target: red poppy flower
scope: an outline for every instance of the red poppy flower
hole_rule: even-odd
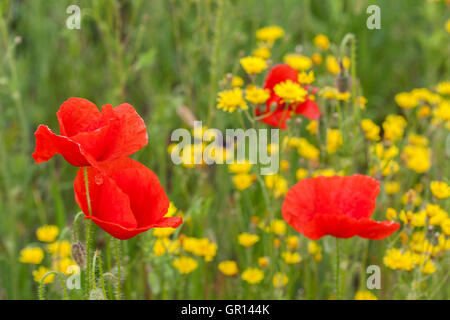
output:
[[[376,205],[376,198],[379,192],[379,182],[370,177],[362,175],[355,175],[344,177],[337,176],[331,177],[321,177],[306,179],[299,182],[293,187],[288,192],[282,206],[282,216],[294,229],[310,239],[315,240],[327,235],[331,235],[340,238],[347,238],[355,236],[376,240],[386,238],[399,229],[400,225],[391,221],[384,221],[378,222],[370,219]]]
[[[317,120],[320,116],[320,111],[317,103],[312,100],[308,99],[301,103],[290,104],[288,109],[282,99],[275,94],[274,87],[279,83],[289,80],[298,83],[298,72],[286,64],[278,64],[271,69],[266,79],[264,88],[269,90],[271,95],[267,101],[265,107],[263,106],[256,108],[255,112],[256,116],[268,115],[260,120],[265,123],[282,129],[286,129],[286,120],[290,118],[292,112],[302,115],[312,120]],[[275,109],[271,111],[271,107],[274,103]],[[314,93],[318,90],[312,90]]]
[[[154,227],[168,227],[177,228],[182,222],[181,217],[164,217],[169,207],[169,201],[156,175],[149,169],[140,163],[129,158],[122,158],[112,161],[100,163],[102,171],[94,167],[86,167],[88,188],[89,194],[86,194],[86,184],[84,168],[80,168],[74,181],[75,199],[88,219],[92,219],[97,225],[114,237],[122,240],[131,238]]]
[[[148,138],[145,123],[132,106],[125,103],[114,108],[110,105],[104,105],[100,112],[95,104],[85,99],[79,98],[70,98],[62,104],[57,114],[60,130],[60,135],[55,134],[46,125],[40,125],[35,133],[36,139],[36,145],[33,157],[37,163],[45,162],[56,154],[60,154],[71,164],[75,166],[81,166],[94,165],[98,162],[112,160],[129,155],[137,151],[147,144]]]

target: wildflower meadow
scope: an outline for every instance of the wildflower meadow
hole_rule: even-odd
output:
[[[222,0],[0,0],[0,300],[186,300],[449,300],[450,228],[450,0],[323,0],[240,1]]]

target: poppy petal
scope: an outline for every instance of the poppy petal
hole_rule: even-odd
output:
[[[87,132],[95,130],[102,126],[106,125],[107,121],[103,117],[101,113],[95,104],[86,99],[73,97],[63,103],[57,113],[60,129],[60,134],[64,136],[70,137],[82,132]]]
[[[321,113],[319,107],[315,101],[308,99],[304,102],[297,105],[295,109],[295,113],[300,114],[301,114],[307,118],[312,120],[316,120],[320,118]]]
[[[120,225],[125,228],[136,228],[138,224],[131,209],[129,197],[119,188],[113,179],[101,173],[101,171],[93,167],[85,167],[78,170],[74,183],[75,199],[78,204],[86,216],[90,216],[95,217],[96,221],[100,220]],[[87,173],[89,196],[86,193],[85,169]]]
[[[374,240],[378,240],[383,239],[391,235],[400,228],[400,224],[392,221],[376,221],[368,219],[362,219],[358,220],[358,224],[360,231],[358,232],[358,236]]]
[[[112,109],[115,119],[111,125],[110,136],[107,142],[108,148],[105,154],[102,155],[101,161],[105,161],[128,156],[138,151],[148,143],[148,136],[146,126],[144,121],[137,113],[135,109],[130,104],[124,103]],[[106,105],[102,109],[102,113],[106,113],[108,109]]]
[[[47,161],[56,154],[61,154],[67,162],[75,166],[84,166],[89,164],[89,163],[82,151],[79,144],[66,137],[57,135],[45,125],[40,125],[35,133],[36,139],[36,144],[34,153],[32,155],[36,162],[37,163],[41,163]]]
[[[295,82],[299,81],[298,80],[298,73],[297,71],[286,64],[278,64],[273,67],[269,72],[265,82],[264,87],[266,89],[270,89],[272,93],[273,91],[274,86],[281,82],[288,80]]]

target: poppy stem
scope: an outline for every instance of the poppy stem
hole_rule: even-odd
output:
[[[120,247],[119,249],[120,244],[119,239],[114,238],[115,253],[117,266],[117,276],[116,295],[116,299],[119,300],[121,299],[121,287],[120,289],[121,283],[121,272],[120,253]]]
[[[340,239],[338,238],[336,238],[336,289],[336,300],[341,300],[341,293],[340,286],[341,282],[340,275]]]
[[[92,243],[91,237],[92,223],[89,218],[86,222],[85,229],[86,251],[86,296],[89,297],[91,289],[91,282],[92,284],[91,277],[91,241]],[[87,167],[83,167],[84,172],[85,186],[86,193],[86,197],[88,208],[89,216],[93,215],[92,214],[90,199],[89,190],[88,176]]]

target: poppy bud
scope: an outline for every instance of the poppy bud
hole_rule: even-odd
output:
[[[72,251],[72,256],[74,260],[78,265],[80,268],[84,270],[86,267],[86,252],[84,247],[82,243],[78,241],[78,242],[72,244],[71,253]]]
[[[344,93],[349,91],[350,85],[350,78],[347,73],[345,73],[341,72],[336,79],[335,84],[337,89],[340,93]]]

